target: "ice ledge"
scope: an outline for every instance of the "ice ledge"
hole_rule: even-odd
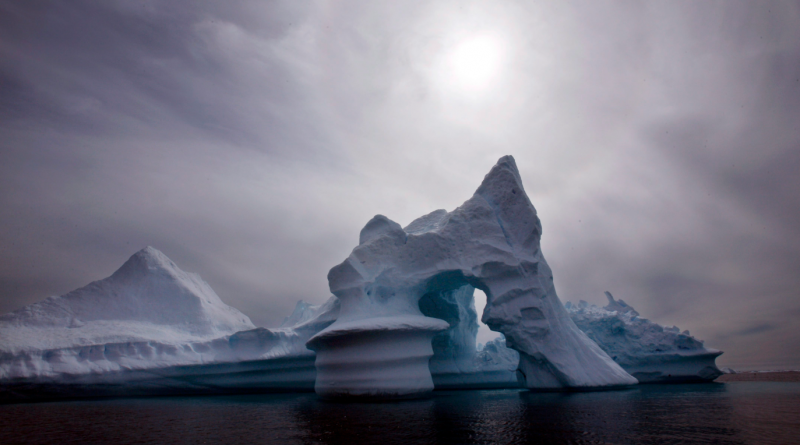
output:
[[[319,343],[333,338],[366,333],[370,332],[407,331],[425,331],[438,332],[448,328],[449,324],[442,320],[434,318],[422,316],[407,316],[400,316],[378,317],[368,319],[345,322],[339,322],[332,325],[315,335],[307,342],[307,346],[313,350]]]

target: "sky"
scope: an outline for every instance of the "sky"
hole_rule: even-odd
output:
[[[300,299],[319,304],[329,297],[326,272],[349,255],[363,226],[376,213],[403,224],[438,208],[452,210],[469,198],[499,157],[512,154],[543,225],[542,251],[549,262],[561,300],[605,304],[604,290],[624,300],[647,318],[667,326],[676,325],[724,352],[716,363],[738,369],[800,369],[800,133],[800,6],[797,2],[411,1],[23,1],[0,1],[0,314],[106,277],[147,244],[161,250],[183,269],[200,274],[224,301],[246,313],[257,326],[276,327]]]

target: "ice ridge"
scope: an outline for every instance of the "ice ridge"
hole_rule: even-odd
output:
[[[337,321],[310,339],[309,347],[317,351],[317,392],[324,396],[410,396],[432,390],[433,384],[427,362],[433,354],[431,339],[452,326],[443,320],[426,316],[420,309],[420,301],[425,298],[445,306],[451,294],[466,286],[481,288],[488,297],[482,319],[491,329],[504,333],[507,344],[520,353],[518,370],[525,387],[533,388],[585,388],[627,385],[638,383],[581,331],[574,324],[556,295],[551,272],[540,249],[541,225],[535,209],[526,195],[514,158],[506,155],[489,172],[473,196],[452,212],[438,210],[414,221],[404,229],[383,215],[377,215],[364,226],[358,244],[342,263],[332,268],[328,275],[330,291],[341,300],[341,312]],[[402,381],[397,380],[399,366],[406,370]],[[448,338],[455,340],[458,333],[451,330]]]

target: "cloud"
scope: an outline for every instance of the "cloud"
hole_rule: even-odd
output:
[[[52,294],[60,294],[108,275],[145,244],[161,249],[186,270],[200,273],[224,300],[246,312],[258,325],[277,326],[299,298],[318,303],[328,297],[326,271],[348,255],[362,225],[381,212],[402,224],[440,207],[451,210],[468,198],[500,155],[513,154],[544,226],[543,249],[553,269],[561,300],[602,302],[607,289],[659,324],[678,324],[726,352],[720,363],[778,363],[800,366],[800,356],[784,339],[800,337],[790,315],[799,311],[797,267],[800,263],[798,122],[800,118],[800,8],[791,3],[774,3],[765,8],[743,3],[602,3],[368,2],[80,2],[0,2],[0,198],[0,311],[9,311]],[[489,35],[506,46],[498,82],[479,95],[450,81],[446,57],[475,35]],[[771,328],[735,338],[728,334],[756,320],[768,320]]]

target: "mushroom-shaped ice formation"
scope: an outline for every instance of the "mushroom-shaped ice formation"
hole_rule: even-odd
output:
[[[556,295],[551,271],[540,250],[541,225],[536,212],[525,192],[513,156],[504,156],[491,170],[473,196],[454,211],[437,210],[414,221],[404,229],[384,216],[377,215],[362,230],[359,244],[345,261],[331,269],[328,275],[330,291],[342,301],[338,320],[309,340],[308,346],[317,351],[317,392],[323,396],[356,395],[408,396],[423,393],[433,388],[427,363],[432,354],[431,337],[448,327],[444,321],[423,316],[418,304],[424,296],[452,291],[468,285],[483,290],[488,298],[482,319],[491,329],[504,333],[508,346],[520,352],[519,375],[525,387],[547,389],[604,387],[636,384],[637,380],[619,366],[574,324]]]

